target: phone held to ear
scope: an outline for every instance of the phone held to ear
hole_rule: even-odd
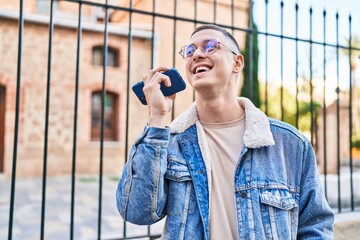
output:
[[[160,88],[164,96],[169,96],[185,89],[186,88],[186,84],[181,76],[178,71],[174,68],[170,68],[170,69],[162,73],[169,77],[171,81],[171,85],[170,87],[166,87],[164,83],[165,82],[161,82],[161,86]],[[133,85],[132,89],[142,104],[147,105],[147,102],[143,91],[144,83],[145,82],[141,81]]]

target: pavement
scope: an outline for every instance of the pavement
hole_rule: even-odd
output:
[[[33,178],[29,179],[16,179],[15,200],[13,222],[12,239],[17,240],[27,240],[40,239],[41,224],[42,184],[42,178]],[[58,240],[70,239],[71,196],[71,176],[64,176],[60,177],[48,177],[46,183],[45,221],[44,222],[44,239]],[[97,239],[98,235],[99,203],[99,176],[77,176],[75,186],[74,225],[74,232],[73,239]],[[116,206],[115,193],[118,181],[118,177],[114,176],[103,176],[101,227],[100,239],[118,239],[124,237],[124,222],[118,212]],[[3,176],[0,176],[0,240],[8,239],[8,228],[10,205],[10,191],[11,179],[7,179]],[[137,226],[126,222],[126,237],[147,235],[148,231],[147,226]],[[162,229],[163,220],[150,228],[150,234],[160,234]],[[142,237],[137,239],[150,239]]]
[[[41,223],[42,185],[42,178],[19,179],[16,180],[14,214],[12,239],[17,240],[27,240],[40,239]],[[60,177],[48,177],[46,185],[46,200],[44,234],[44,239],[57,240],[63,240],[70,239],[71,190],[71,176],[62,176]],[[74,232],[73,239],[98,239],[99,202],[99,176],[77,176],[75,187]],[[124,237],[124,222],[118,212],[116,206],[115,193],[119,176],[103,176],[101,226],[101,239],[119,239]],[[10,203],[10,188],[11,180],[0,175],[0,240],[8,239],[8,227]],[[348,212],[351,194],[350,187],[350,177],[348,169],[344,169],[341,174],[341,195],[343,210]],[[335,212],[337,212],[338,194],[338,179],[337,175],[327,175],[327,192],[329,202]],[[352,176],[353,184],[355,207],[356,212],[360,210],[360,169],[357,169]],[[126,222],[126,237],[144,236],[148,234],[148,227],[134,225]],[[151,226],[149,234],[154,235],[161,233],[164,220]],[[324,183],[324,176],[320,175],[321,182]],[[148,237],[136,238],[139,239],[149,239]]]

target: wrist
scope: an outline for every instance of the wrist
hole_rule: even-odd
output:
[[[165,128],[166,126],[166,117],[167,119],[166,115],[155,115],[151,114],[149,118],[148,123],[147,125],[152,127]]]

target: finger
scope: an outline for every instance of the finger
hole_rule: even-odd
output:
[[[163,72],[168,70],[170,68],[163,66],[159,66],[155,68],[151,70],[150,69],[150,74],[148,75],[153,75],[157,72]]]
[[[156,72],[153,77],[149,80],[149,83],[154,83],[161,84],[163,81],[165,85],[166,86],[168,87],[171,86],[171,82],[169,77],[166,75],[159,72]]]
[[[162,75],[162,79],[166,87],[170,87],[171,85],[171,81],[169,77],[170,76],[168,76],[164,74],[160,74]]]
[[[153,79],[154,75],[157,73],[166,71],[170,68],[164,66],[160,66],[150,70],[148,75],[144,75],[143,78],[144,83],[150,82],[148,81],[152,79]]]

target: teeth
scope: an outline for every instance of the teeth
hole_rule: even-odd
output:
[[[202,71],[206,71],[210,70],[210,68],[203,66],[201,66],[197,68],[195,72],[198,73]]]

